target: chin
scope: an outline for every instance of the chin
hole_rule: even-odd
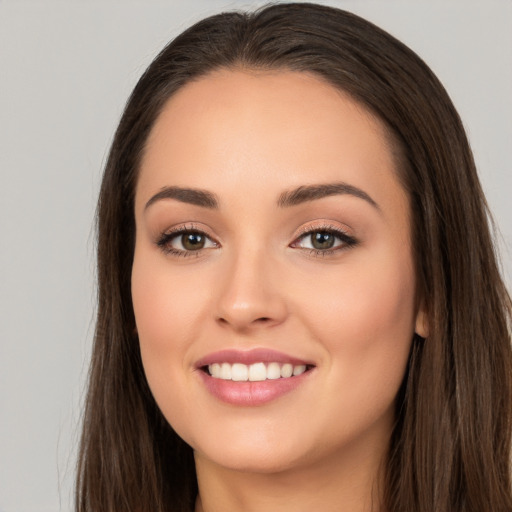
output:
[[[244,446],[239,449],[237,444],[226,450],[210,450],[206,451],[194,450],[194,455],[197,463],[204,460],[229,470],[246,473],[265,474],[279,473],[301,465],[302,457],[296,453],[287,453],[282,450],[274,449],[274,447],[267,446],[263,449],[259,446],[255,445],[251,447]]]

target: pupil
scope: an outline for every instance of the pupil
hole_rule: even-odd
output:
[[[331,233],[325,232],[318,232],[310,236],[312,239],[312,244],[315,249],[329,249],[333,247],[334,243],[334,237]]]
[[[182,244],[185,249],[190,250],[198,250],[204,247],[205,241],[204,236],[198,233],[190,233],[182,235]]]

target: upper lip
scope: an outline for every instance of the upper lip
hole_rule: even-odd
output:
[[[275,362],[283,364],[289,363],[295,365],[304,365],[313,366],[312,362],[283,353],[272,349],[260,348],[247,350],[227,349],[211,353],[203,357],[196,362],[196,367],[200,368],[217,363],[230,363],[228,364],[240,363],[248,365],[260,362],[267,363]]]

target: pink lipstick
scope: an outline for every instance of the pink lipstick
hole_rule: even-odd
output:
[[[308,379],[311,371],[315,367],[311,362],[269,349],[254,349],[249,351],[231,350],[224,350],[210,354],[199,360],[196,364],[201,379],[210,393],[222,401],[233,405],[246,406],[262,405],[280,397],[295,389]]]

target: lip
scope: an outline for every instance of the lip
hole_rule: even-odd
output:
[[[260,362],[267,363],[275,362],[283,364],[289,363],[293,365],[305,365],[314,366],[313,362],[307,361],[272,349],[258,348],[257,349],[245,350],[226,349],[209,354],[197,361],[195,365],[197,369],[216,363],[230,363],[228,364],[240,363],[248,365]]]
[[[308,381],[314,366],[311,362],[270,349],[259,348],[244,351],[228,349],[209,354],[196,362],[197,374],[206,388],[214,397],[223,402],[234,406],[247,407],[261,406],[271,402],[297,389]],[[232,364],[240,363],[248,365],[260,362],[266,363],[275,362],[283,364],[288,363],[295,365],[305,365],[310,368],[301,375],[278,379],[252,382],[248,381],[239,382],[211,377],[203,368],[211,364],[224,362]]]

